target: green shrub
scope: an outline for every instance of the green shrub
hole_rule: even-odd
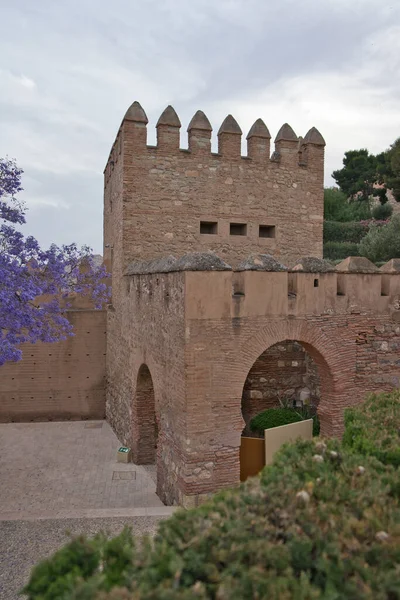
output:
[[[347,196],[342,192],[334,188],[325,188],[324,193],[324,219],[332,221],[340,221],[342,222],[367,220],[371,218],[371,211],[369,203],[364,200],[356,200],[349,202]]]
[[[400,463],[400,391],[377,395],[373,393],[361,407],[345,409],[345,432],[343,438],[343,447],[362,454],[374,456],[384,463],[399,467]]]
[[[263,411],[251,419],[250,424],[250,430],[258,433],[263,434],[264,430],[301,421],[306,419],[313,418],[313,435],[319,435],[319,421],[316,414],[314,414],[306,408],[297,410],[293,408],[272,408]]]
[[[359,256],[359,245],[355,243],[345,242],[335,242],[326,242],[323,248],[324,258],[328,260],[342,260],[350,256]]]
[[[293,409],[289,408],[271,408],[263,411],[251,419],[250,426],[251,431],[263,433],[265,429],[268,429],[292,423],[298,422],[303,420],[301,415]]]
[[[324,243],[332,241],[335,242],[346,242],[359,243],[364,236],[368,233],[368,225],[364,222],[348,222],[324,221],[323,230],[323,235]]]
[[[161,524],[153,543],[147,542],[134,551],[129,571],[120,571],[119,591],[115,588],[109,593],[106,572],[85,575],[83,580],[74,579],[74,590],[55,597],[64,600],[109,600],[113,599],[152,600],[191,600],[195,599],[236,600],[258,599],[297,600],[379,600],[398,599],[400,595],[400,540],[399,477],[393,467],[384,465],[375,458],[343,453],[338,441],[330,440],[325,443],[300,441],[287,445],[276,455],[273,465],[266,467],[260,477],[250,479],[238,488],[217,493],[207,504],[190,511],[180,510]],[[40,594],[28,593],[30,600],[37,600],[50,597],[42,586]],[[30,586],[32,590],[41,566],[33,570]],[[59,560],[64,553],[72,553],[69,545],[57,553]]]
[[[366,257],[373,262],[383,261],[385,262],[391,259],[400,257],[400,214],[393,216],[389,223],[383,226],[371,225],[368,234],[360,241],[359,248],[360,255]]]
[[[52,558],[41,562],[36,566],[29,582],[23,591],[30,599],[51,600],[67,598],[75,598],[74,591],[80,580],[91,580],[97,589],[97,580],[101,581],[101,589],[109,590],[118,585],[125,583],[125,579],[129,578],[132,572],[132,567],[134,539],[129,530],[125,529],[120,535],[112,539],[100,534],[89,540],[82,536],[73,540],[63,548],[56,552]],[[100,565],[103,570],[100,575]]]
[[[384,220],[388,219],[392,216],[393,212],[393,206],[388,203],[384,203],[386,204],[377,204],[372,210],[372,215],[374,219],[379,220]]]

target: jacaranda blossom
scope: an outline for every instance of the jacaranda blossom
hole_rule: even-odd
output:
[[[68,297],[75,293],[90,297],[98,309],[109,299],[109,288],[103,280],[108,276],[104,267],[96,265],[91,249],[87,247],[78,248],[75,244],[60,246],[53,245],[47,250],[42,250],[33,236],[25,237],[15,226],[25,224],[25,213],[24,206],[15,196],[21,189],[21,176],[23,172],[16,164],[14,160],[0,159],[0,366],[8,361],[19,361],[22,357],[22,344],[26,342],[56,342],[64,339],[73,334],[72,327],[66,316],[65,309],[68,305]]]

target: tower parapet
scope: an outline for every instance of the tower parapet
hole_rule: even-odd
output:
[[[254,123],[248,133],[247,138],[247,156],[253,160],[261,162],[266,162],[270,157],[270,142],[271,136],[269,131],[263,120],[259,117]]]
[[[189,151],[193,153],[204,154],[206,155],[211,153],[211,139],[212,127],[206,115],[200,110],[198,110],[193,117],[190,122],[187,129],[188,135],[188,143]]]
[[[243,156],[241,152],[241,142],[242,130],[234,117],[229,114],[222,123],[218,131],[218,155],[224,158],[231,159],[243,158],[267,164],[271,159],[275,163],[291,166],[316,166],[315,158],[323,163],[325,141],[319,131],[313,126],[304,137],[298,137],[290,125],[286,122],[279,130],[275,139],[275,147],[272,157],[270,146],[271,135],[268,128],[262,119],[258,118],[251,127],[247,135],[247,155]],[[138,156],[148,149],[155,149],[151,146],[147,146],[147,129],[148,119],[146,114],[139,102],[135,101],[128,109],[123,119],[115,142],[109,156],[108,163],[113,160],[113,150],[117,148],[122,129],[124,128],[125,138],[129,137]],[[156,124],[157,134],[157,150],[162,153],[180,152],[180,134],[181,122],[178,115],[170,104],[161,114]],[[198,110],[192,118],[187,128],[189,152],[196,154],[211,155],[211,134],[213,129],[209,120],[203,111]]]
[[[270,131],[261,117],[256,120],[247,135],[247,156],[242,156],[242,129],[232,115],[226,116],[218,130],[218,153],[211,151],[212,124],[201,109],[195,113],[187,127],[188,149],[181,149],[180,118],[172,105],[165,108],[157,122],[157,145],[147,145],[147,116],[140,104],[135,101],[126,112],[111,152],[105,173],[105,243],[104,256],[109,260],[118,261],[120,275],[129,263],[135,260],[151,260],[172,254],[179,255],[193,251],[218,253],[232,265],[237,265],[243,255],[256,254],[271,254],[281,261],[290,262],[300,255],[322,257],[324,139],[314,127],[302,139],[298,137],[290,125],[285,123],[276,135],[274,152],[271,157]]]
[[[237,122],[232,115],[228,115],[224,120],[218,132],[218,153],[223,157],[233,159],[237,159],[241,157],[241,140],[242,132]]]

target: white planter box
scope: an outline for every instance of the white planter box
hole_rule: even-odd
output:
[[[273,457],[283,444],[290,441],[294,441],[299,438],[308,440],[312,440],[313,426],[313,419],[302,421],[269,429],[264,431],[265,439],[265,464],[267,465],[272,463]]]

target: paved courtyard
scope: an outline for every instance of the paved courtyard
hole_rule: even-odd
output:
[[[138,516],[161,516],[172,512],[172,507],[165,507],[156,494],[155,467],[118,463],[116,457],[120,445],[109,425],[104,421],[0,424],[0,520],[27,519]]]
[[[103,421],[0,424],[0,600],[17,600],[19,591],[28,580],[31,568],[41,559],[46,557],[68,541],[70,535],[84,534],[93,535],[101,530],[115,536],[126,525],[131,527],[134,535],[154,534],[160,519],[167,518],[175,509],[164,506],[155,493],[155,467],[118,463],[116,459],[119,443],[108,424]]]

